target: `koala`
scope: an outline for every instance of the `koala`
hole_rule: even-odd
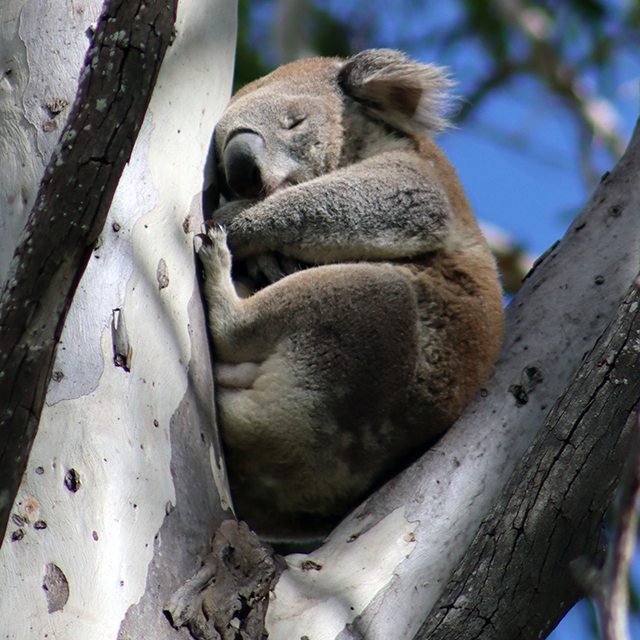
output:
[[[441,68],[412,61],[393,50],[367,50],[349,58],[312,58],[288,64],[237,91],[217,125],[213,137],[215,179],[227,202],[215,210],[195,245],[203,270],[209,327],[215,354],[216,401],[236,514],[265,538],[287,539],[326,533],[369,492],[448,429],[488,375],[498,355],[502,338],[503,302],[496,267],[454,169],[431,137],[447,125],[439,110],[450,82]]]

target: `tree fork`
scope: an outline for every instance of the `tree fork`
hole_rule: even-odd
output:
[[[0,303],[0,537],[4,534],[9,516],[36,432],[54,362],[56,349],[72,299],[104,223],[122,172],[129,159],[149,102],[165,52],[171,41],[178,0],[162,3],[122,0],[109,0],[101,17],[81,75],[77,97],[59,142],[49,162],[12,263]]]
[[[635,411],[640,395],[640,370],[637,365],[640,348],[640,294],[637,279],[613,320],[587,357],[568,389],[557,402],[531,445],[511,476],[494,508],[484,520],[468,551],[433,610],[433,615],[422,627],[416,637],[440,640],[461,637],[486,640],[493,638],[502,640],[545,637],[568,610],[583,594],[572,569],[578,559],[593,564],[601,564],[603,551],[603,519],[611,503],[628,453],[636,422]]]

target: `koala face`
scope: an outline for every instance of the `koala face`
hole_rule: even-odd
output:
[[[419,65],[391,50],[373,50],[359,54],[348,60],[314,58],[285,65],[264,78],[247,85],[236,94],[216,127],[214,142],[219,186],[227,199],[264,199],[282,188],[303,183],[380,152],[414,145],[413,135],[429,135],[446,127],[445,121],[437,114],[439,103],[450,83],[443,70],[432,65]]]
[[[262,199],[285,187],[302,183],[330,172],[338,166],[341,150],[342,131],[341,118],[342,105],[338,93],[325,84],[322,91],[312,91],[304,82],[297,84],[287,77],[281,78],[275,76],[270,83],[259,86],[252,91],[239,92],[218,124],[215,133],[215,149],[221,174],[233,197],[252,199]],[[328,65],[336,67],[335,62]]]

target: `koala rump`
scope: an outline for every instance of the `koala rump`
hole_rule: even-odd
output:
[[[499,352],[503,323],[502,298],[495,265],[452,166],[430,137],[446,126],[439,108],[450,82],[440,68],[411,61],[393,50],[367,50],[347,60],[314,58],[290,63],[237,92],[216,127],[205,182],[205,204],[212,221],[198,251],[203,267],[208,319],[216,357],[216,399],[236,514],[266,538],[290,538],[324,534],[377,484],[449,428],[489,372]],[[217,207],[219,192],[227,201]]]

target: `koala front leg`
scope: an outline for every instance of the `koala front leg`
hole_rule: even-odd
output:
[[[256,305],[238,296],[231,275],[231,257],[227,244],[227,235],[224,228],[216,224],[207,224],[206,233],[196,236],[195,247],[203,268],[204,276],[204,294],[207,304],[208,322],[218,357],[227,362],[260,362],[269,355],[275,337],[272,329],[267,328],[263,331],[256,331],[255,327],[261,325],[261,319],[255,309]]]
[[[268,252],[253,256],[246,261],[248,275],[256,282],[248,284],[248,290],[254,290],[259,288],[260,281],[265,279],[269,282],[274,282],[296,269],[292,267],[286,270],[286,264],[283,270],[283,266],[273,253]],[[229,226],[237,216],[256,204],[257,200],[242,199],[228,202],[224,204],[213,212],[210,219],[206,221],[206,225],[219,225],[225,227]]]
[[[302,261],[319,264],[367,259],[380,260],[408,257],[442,248],[451,230],[451,206],[444,190],[431,176],[432,168],[426,160],[409,151],[394,151],[381,154],[309,181],[278,191],[241,212],[228,222],[229,245],[235,257],[240,258],[275,250]]]
[[[221,226],[226,227],[239,215],[256,204],[257,200],[243,199],[238,200],[233,200],[222,205],[211,214],[211,218],[209,222],[216,223]]]
[[[231,277],[231,256],[227,246],[225,230],[219,224],[206,225],[206,234],[198,234],[194,240],[196,252],[202,265],[204,273],[204,293],[207,305],[209,325],[215,340],[219,340],[228,334],[229,328],[234,326],[241,312],[240,307],[241,301],[236,292]]]

